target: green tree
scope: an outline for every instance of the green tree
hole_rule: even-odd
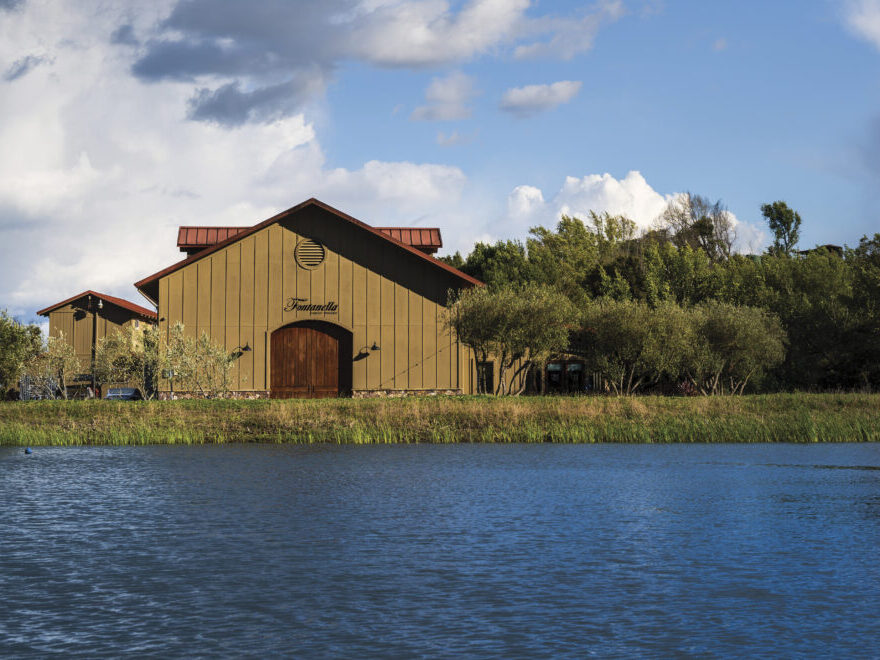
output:
[[[876,233],[872,238],[862,237],[859,244],[856,248],[847,251],[847,263],[851,265],[853,277],[854,296],[859,300],[858,304],[873,316],[880,312],[880,233]]]
[[[42,347],[42,340],[40,328],[35,325],[22,325],[15,320],[3,309],[0,313],[0,398],[7,396],[10,391],[17,387],[25,363],[33,356],[39,353]]]
[[[22,368],[22,375],[29,380],[31,389],[39,393],[41,397],[54,399],[60,397],[68,400],[68,392],[67,385],[71,380],[81,369],[81,364],[72,345],[66,341],[63,333],[59,333],[59,337],[49,337],[41,351],[32,355],[27,359]]]
[[[463,270],[465,266],[465,259],[461,255],[459,251],[457,251],[452,255],[447,255],[438,257],[439,260],[459,270]]]
[[[456,299],[451,297],[447,310],[446,323],[454,331],[461,342],[470,348],[477,364],[497,360],[499,377],[494,395],[520,394],[526,386],[525,375],[531,365],[544,360],[551,354],[561,352],[567,346],[569,335],[568,325],[573,315],[571,304],[566,297],[551,287],[535,284],[511,285],[494,288],[478,287],[462,291]],[[478,370],[477,393],[490,393],[482,371]]]
[[[782,362],[785,355],[786,335],[778,318],[764,310],[750,307],[741,307],[715,301],[711,301],[692,309],[693,337],[684,365],[689,379],[702,394],[741,394],[750,381],[757,380],[765,373]]]
[[[641,301],[654,308],[673,303],[688,308],[712,302],[762,309],[778,318],[789,340],[784,360],[763,374],[762,385],[777,389],[844,388],[880,388],[880,235],[863,238],[858,247],[842,252],[820,248],[792,259],[801,218],[782,202],[763,206],[779,231],[776,243],[763,255],[732,254],[733,229],[731,216],[721,204],[690,194],[674,199],[657,228],[638,237],[627,218],[592,212],[583,221],[566,215],[554,229],[532,228],[524,250],[516,241],[479,247],[467,258],[476,275],[496,289],[505,284],[535,282],[550,286],[562,292],[580,309],[596,298]],[[723,377],[724,388],[730,389],[729,377]],[[640,387],[655,377],[647,376]]]
[[[762,261],[767,288],[765,300],[754,303],[775,313],[781,320],[790,340],[790,346],[787,358],[776,372],[780,385],[789,388],[826,388],[849,387],[854,386],[852,370],[853,329],[866,314],[853,300],[853,270],[851,264],[834,252],[820,249],[796,259],[785,257],[765,257]]]
[[[683,305],[696,304],[717,296],[722,286],[722,265],[713,264],[704,250],[692,248],[689,244],[678,247],[670,243],[653,243],[646,249],[644,267],[644,284],[645,298],[652,306],[664,301],[673,301]]]
[[[537,282],[558,288],[563,293],[575,304],[583,304],[590,298],[587,286],[588,277],[599,265],[598,235],[585,225],[580,219],[563,215],[554,232],[540,226],[529,230],[532,237],[527,240],[527,253]]]
[[[625,277],[615,268],[613,277],[609,275],[603,266],[599,266],[598,270],[599,282],[599,296],[619,300],[628,300],[632,298],[632,287]]]
[[[632,395],[646,384],[655,383],[664,376],[676,377],[681,369],[684,353],[689,342],[689,326],[681,308],[671,302],[655,309],[642,301],[603,299],[587,305],[582,313],[580,330],[575,334],[575,343],[594,370],[600,373],[610,389],[617,395]]]
[[[762,204],[761,209],[762,214],[767,221],[768,225],[774,236],[774,242],[769,251],[773,254],[790,256],[798,243],[801,223],[801,218],[799,214],[788,206],[784,201],[776,201],[771,204]]]
[[[598,260],[602,265],[608,265],[613,263],[623,256],[628,255],[633,249],[637,232],[637,226],[634,221],[622,215],[613,215],[607,212],[598,213],[591,210],[589,214],[589,224],[596,237]]]
[[[565,296],[555,289],[545,285],[528,284],[506,287],[499,292],[504,312],[502,316],[503,324],[498,327],[493,348],[499,362],[499,379],[496,394],[521,394],[526,385],[525,375],[533,364],[542,363],[552,354],[561,352],[568,346],[570,325],[574,314],[574,307]]]
[[[493,345],[496,329],[501,323],[502,311],[500,301],[487,287],[475,287],[457,292],[450,291],[445,320],[446,325],[455,332],[459,340],[471,350],[475,364],[480,365],[489,361]],[[477,394],[487,394],[487,384],[482,370],[477,368]]]
[[[513,284],[523,284],[533,279],[525,248],[519,241],[498,241],[494,244],[477,243],[461,268],[464,272],[487,284],[491,288],[498,288]]]
[[[215,398],[227,396],[230,390],[230,372],[235,361],[241,354],[228,353],[225,348],[213,343],[208,334],[203,332],[199,337],[188,336],[182,323],[177,323],[170,328],[167,339],[159,351],[161,371],[171,384],[172,396],[176,384],[178,392],[185,391],[203,398]]]
[[[844,385],[849,387],[870,388],[875,389],[880,388],[880,234],[874,234],[872,238],[862,237],[857,248],[846,250],[846,261],[852,276],[851,293],[848,306],[851,311],[851,322],[847,330],[844,349],[847,365],[842,368],[845,372]]]
[[[694,249],[700,249],[714,262],[719,262],[731,257],[736,236],[732,217],[721,201],[710,202],[707,198],[687,192],[671,200],[659,219],[660,226],[671,233],[673,243],[678,247],[688,246]]]
[[[95,365],[95,378],[101,384],[116,383],[135,384],[145,399],[151,399],[157,388],[156,378],[158,371],[158,329],[152,326],[147,326],[140,330],[127,325],[123,330],[115,332],[99,340],[96,350]]]

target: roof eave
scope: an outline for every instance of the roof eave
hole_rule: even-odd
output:
[[[37,312],[37,315],[46,316],[59,308],[88,296],[93,296],[101,300],[133,314],[155,321],[158,320],[158,314],[128,301],[104,294],[91,290],[86,291],[49,306]],[[121,302],[127,303],[124,305],[119,303]],[[149,300],[149,296],[145,296]]]

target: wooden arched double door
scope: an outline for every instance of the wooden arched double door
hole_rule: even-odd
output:
[[[352,384],[352,336],[350,332],[334,324],[318,321],[303,321],[280,328],[271,334],[270,388],[272,398],[326,398],[350,394]]]

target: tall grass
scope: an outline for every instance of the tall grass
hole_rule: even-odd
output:
[[[517,398],[468,397],[435,397],[396,399],[286,401],[191,400],[168,402],[49,401],[0,403],[0,445],[98,445],[181,444],[244,442],[343,443],[424,443],[484,442],[521,443],[556,442],[579,443],[784,442],[839,442],[880,440],[880,394],[776,394],[756,396],[681,398],[657,397],[539,397]]]

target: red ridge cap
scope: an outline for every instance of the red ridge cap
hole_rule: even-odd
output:
[[[396,239],[413,246],[422,247],[440,248],[443,246],[440,229],[433,227],[429,228],[419,227],[373,227],[377,230]]]
[[[250,228],[249,227],[237,226],[180,226],[178,231],[177,246],[183,250],[201,247],[206,247],[237,234]]]

